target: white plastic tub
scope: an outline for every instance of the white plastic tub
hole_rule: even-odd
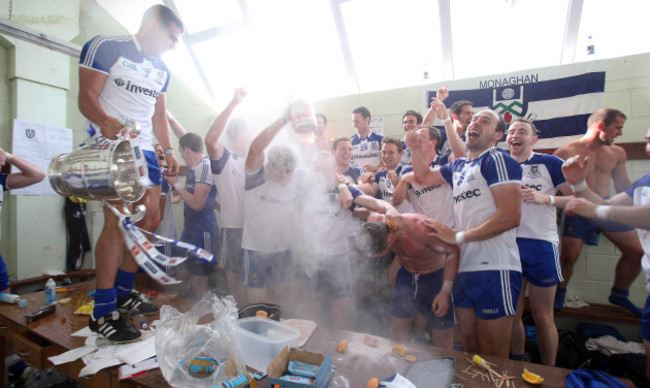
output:
[[[292,347],[297,347],[300,335],[300,331],[295,328],[270,319],[257,317],[239,319],[239,337],[244,359],[247,365],[257,370],[266,372],[268,364],[287,346]]]

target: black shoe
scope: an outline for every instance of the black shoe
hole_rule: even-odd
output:
[[[141,337],[141,333],[134,327],[125,323],[117,311],[112,312],[96,320],[91,312],[89,320],[89,327],[91,331],[95,332],[116,343],[127,343],[136,341]]]
[[[150,303],[144,301],[140,296],[138,292],[134,290],[131,294],[123,297],[117,298],[117,308],[119,312],[125,314],[130,312],[131,310],[136,309],[140,311],[144,315],[151,315],[157,313],[159,309],[154,305]]]

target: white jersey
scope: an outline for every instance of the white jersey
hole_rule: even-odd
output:
[[[411,183],[407,193],[413,212],[425,215],[430,218],[435,219],[455,230],[455,223],[453,205],[453,195],[451,186],[449,184],[422,186],[414,182]],[[442,166],[448,163],[448,155],[442,157],[438,155],[430,165],[430,167]],[[412,167],[409,167],[405,173],[412,171]]]
[[[246,171],[244,199],[244,224],[242,242],[243,249],[266,253],[275,253],[290,250],[294,231],[294,218],[296,207],[298,183],[304,175],[304,171],[296,169],[291,180],[285,186],[265,178],[264,167],[257,172],[250,174]]]
[[[244,224],[244,194],[245,172],[245,156],[234,154],[224,146],[222,157],[217,160],[211,160],[211,166],[214,182],[217,188],[221,205],[220,209],[221,217],[221,224],[222,228],[243,228]]]
[[[624,192],[633,198],[633,205],[636,206],[650,205],[650,174],[643,177],[634,183],[631,188]],[[646,277],[646,288],[649,293],[650,291],[650,231],[644,229],[636,228],[639,238],[639,239],[644,251],[644,255],[642,259],[642,267]]]
[[[497,210],[490,187],[505,184],[521,184],[521,168],[517,162],[508,155],[492,147],[484,152],[476,159],[469,161],[465,158],[461,158],[441,167],[442,176],[453,188],[454,211],[457,230],[463,231],[476,227],[495,214]],[[465,272],[495,270],[509,270],[521,272],[521,266],[516,239],[516,232],[514,228],[491,238],[462,244],[459,269],[458,273]]]
[[[386,201],[394,205],[397,210],[401,213],[410,213],[412,210],[409,201],[404,201],[398,205],[393,204],[393,195],[395,187],[387,175],[388,170],[383,170],[375,174],[375,182],[378,186],[377,198]],[[408,165],[400,164],[395,171],[398,176],[398,182],[404,174],[408,172]]]
[[[541,154],[533,152],[528,159],[520,164],[522,169],[522,184],[541,193],[549,195],[554,195],[558,186],[566,181],[561,170],[563,160],[555,156],[551,155]],[[556,220],[556,207],[545,204],[537,204],[524,202],[522,205],[520,226],[517,229],[517,237],[548,241],[557,244],[559,243]]]
[[[352,212],[354,205],[347,209],[341,209],[338,200],[340,191],[335,187],[329,191],[318,191],[317,185],[305,184],[306,191],[301,196],[302,211],[299,232],[301,236],[296,243],[300,250],[321,255],[337,255],[349,253],[350,249],[348,238],[354,231],[356,224]],[[348,187],[354,199],[363,194],[363,193],[353,186]]]
[[[361,139],[358,134],[353,135],[350,139],[353,147],[351,161],[352,164],[362,167],[367,164],[377,166],[381,164],[381,144],[383,136],[375,133],[371,131],[365,139]]]
[[[156,102],[159,95],[166,92],[170,77],[170,73],[164,63],[158,58],[146,58],[135,36],[107,36],[99,35],[87,42],[82,49],[79,66],[106,74],[108,77],[98,98],[99,103],[107,115],[120,119],[134,119],[141,125],[141,132],[138,138],[143,150],[154,151],[153,144],[153,130],[152,119],[155,109]],[[89,136],[96,137],[100,135],[100,126],[89,121],[87,129]]]

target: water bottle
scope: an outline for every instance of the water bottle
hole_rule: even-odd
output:
[[[141,312],[137,309],[135,309],[131,311],[130,316],[130,320],[133,326],[137,328],[139,330],[147,330],[148,328],[148,324]]]
[[[19,296],[15,294],[5,293],[0,293],[0,302],[9,303],[11,304],[18,303],[20,298]]]
[[[56,285],[53,279],[51,278],[46,282],[45,287],[45,304],[47,305],[51,304],[56,303]]]

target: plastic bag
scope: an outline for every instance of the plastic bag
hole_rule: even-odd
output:
[[[212,293],[206,293],[201,300],[194,305],[191,310],[183,314],[171,306],[163,305],[160,311],[160,322],[156,329],[156,351],[161,371],[167,382],[174,387],[205,387],[216,386],[225,381],[244,373],[246,369],[238,336],[238,314],[234,299],[230,296],[221,299]],[[198,324],[199,319],[207,314],[212,314],[215,319],[204,324]]]

